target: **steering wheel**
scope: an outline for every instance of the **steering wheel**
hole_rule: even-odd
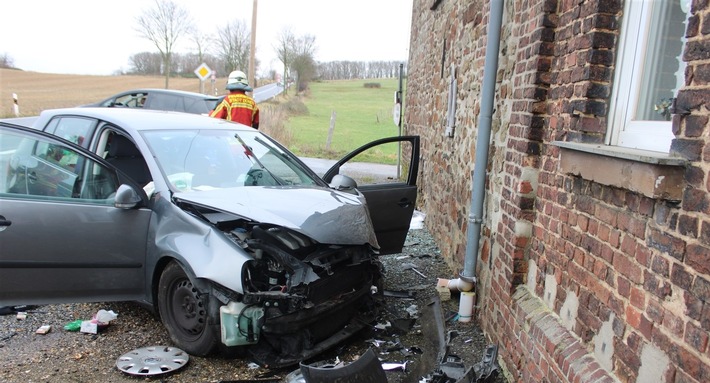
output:
[[[258,168],[254,168],[247,171],[245,182],[244,181],[245,186],[257,186],[263,184],[264,175],[264,171]]]

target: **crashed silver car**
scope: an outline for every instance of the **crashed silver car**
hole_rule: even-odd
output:
[[[375,320],[383,275],[377,255],[401,251],[414,208],[419,147],[418,136],[386,138],[364,146],[337,163],[321,177],[288,150],[263,133],[249,127],[199,115],[118,108],[77,108],[44,111],[29,128],[0,122],[0,306],[80,302],[140,301],[157,312],[176,346],[194,355],[207,355],[219,349],[247,351],[254,360],[269,368],[296,364],[338,344]],[[382,145],[400,145],[407,158],[402,160],[403,177],[370,177],[359,185],[345,173],[358,154]]]

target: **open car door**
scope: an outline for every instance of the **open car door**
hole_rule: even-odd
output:
[[[337,174],[348,176],[357,182],[357,189],[365,196],[371,218],[380,248],[380,254],[389,254],[401,252],[410,224],[417,198],[417,180],[419,160],[420,140],[419,136],[399,136],[376,140],[355,150],[333,165],[322,177],[329,184]],[[378,158],[392,153],[393,164],[372,163],[372,153],[376,153]]]
[[[0,123],[0,306],[95,301],[144,300],[146,288],[145,275],[146,244],[152,211],[142,207],[148,200],[123,182],[125,178],[101,158],[71,142],[35,129]]]

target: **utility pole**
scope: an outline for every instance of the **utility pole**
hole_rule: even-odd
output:
[[[251,87],[255,89],[257,87],[255,73],[255,62],[256,40],[256,35],[257,13],[257,4],[258,0],[253,0],[253,7],[251,27],[250,53],[249,62],[249,72],[248,74],[250,82]]]

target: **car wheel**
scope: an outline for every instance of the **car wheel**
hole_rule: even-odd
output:
[[[158,306],[161,319],[175,345],[192,355],[203,356],[210,354],[215,348],[217,344],[217,340],[211,326],[208,325],[209,315],[209,307],[204,295],[194,286],[180,265],[172,261],[164,270],[160,277],[158,293]]]

